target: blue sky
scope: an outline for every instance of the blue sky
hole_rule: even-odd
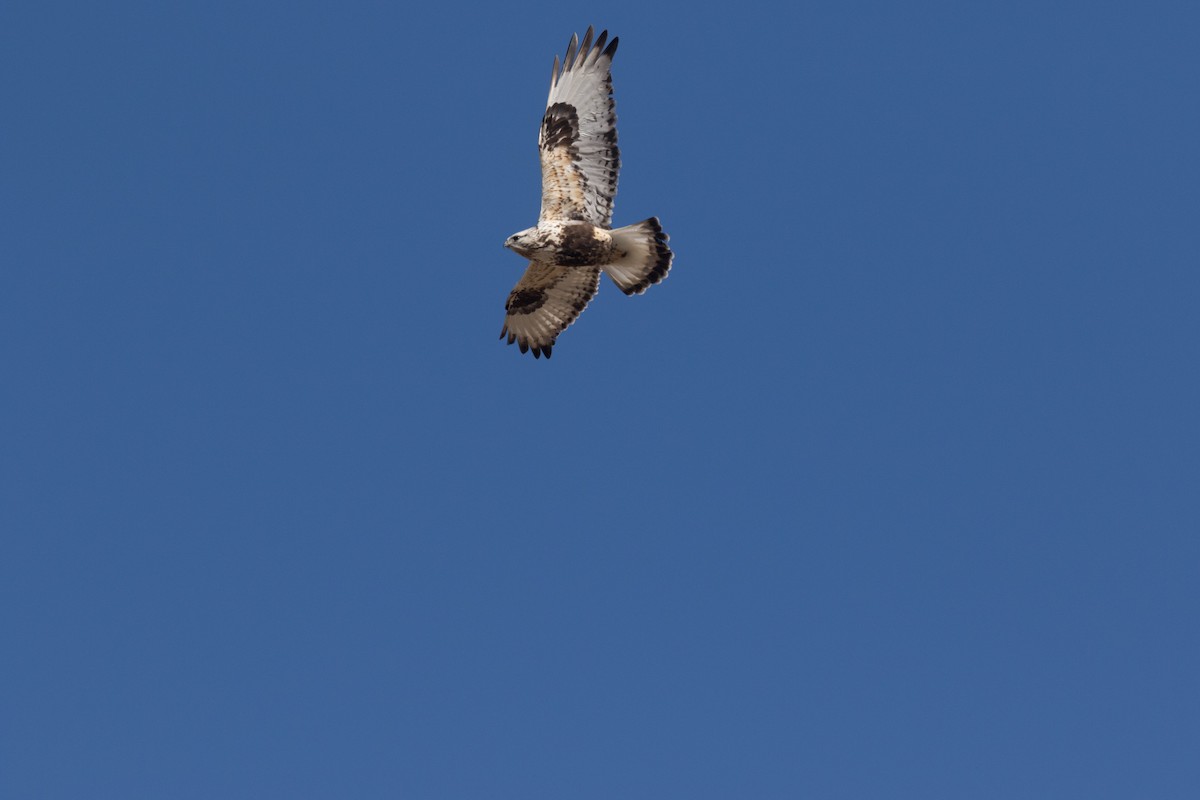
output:
[[[0,16],[0,575],[0,794],[9,798],[1195,797],[1200,787],[1200,588],[1200,325],[1199,13],[1189,3],[842,3],[721,6],[608,2],[601,11],[556,4],[6,3]],[[608,284],[546,363],[498,342],[505,298],[524,266],[501,242],[537,219],[536,135],[553,55],[590,23],[621,36],[614,72],[623,164],[615,224],[660,216],[678,256],[668,281],[631,300]]]

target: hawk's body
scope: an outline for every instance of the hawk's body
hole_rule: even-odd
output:
[[[600,273],[605,271],[625,294],[640,294],[667,276],[673,257],[657,218],[612,230],[611,222],[619,165],[610,69],[619,39],[615,38],[605,48],[606,30],[592,43],[593,30],[589,28],[581,45],[573,35],[561,67],[555,56],[549,99],[539,135],[539,148],[542,173],[542,205],[538,225],[510,237],[505,245],[532,262],[508,298],[501,337],[517,343],[522,351],[550,357],[557,335],[576,319],[598,290]]]

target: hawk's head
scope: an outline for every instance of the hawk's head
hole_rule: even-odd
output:
[[[530,258],[534,252],[544,248],[545,242],[537,227],[532,227],[512,235],[506,241],[504,246],[524,257]]]

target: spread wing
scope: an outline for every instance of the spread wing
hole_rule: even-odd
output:
[[[589,26],[581,46],[573,34],[561,67],[555,55],[550,92],[539,136],[539,145],[542,174],[542,203],[540,220],[583,220],[605,228],[610,227],[619,168],[615,108],[612,96],[611,65],[619,40],[615,36],[606,48],[607,30],[592,44],[593,29]]]
[[[577,318],[598,290],[600,268],[561,267],[532,262],[521,279],[511,292],[506,303],[507,314],[500,338],[507,337],[509,345],[516,341],[522,353],[531,348],[536,358],[543,354],[549,359],[557,336]]]

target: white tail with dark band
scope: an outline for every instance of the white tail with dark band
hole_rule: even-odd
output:
[[[612,230],[611,235],[618,252],[623,253],[617,260],[603,266],[603,270],[626,295],[641,294],[650,286],[661,282],[668,275],[674,255],[667,244],[669,237],[663,230],[658,219],[653,217],[641,222]]]

